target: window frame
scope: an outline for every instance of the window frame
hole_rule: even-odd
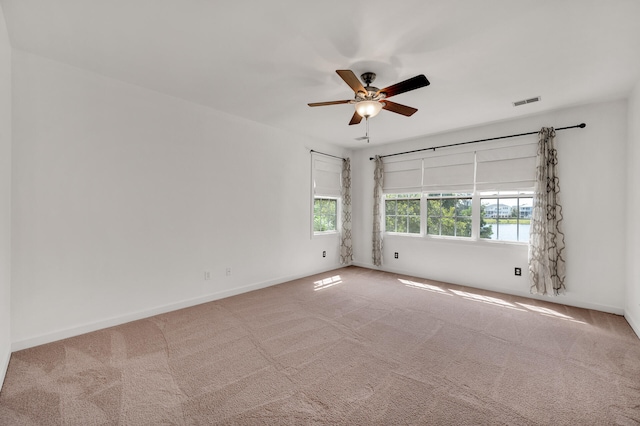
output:
[[[383,199],[383,211],[384,209],[383,217],[384,233],[391,235],[414,236],[422,236],[425,224],[423,213],[424,209],[422,193],[411,192],[409,193],[394,193],[384,194]],[[417,215],[398,215],[397,204],[398,201],[418,201],[419,205],[419,213],[417,216],[419,220],[419,231],[416,233],[412,232],[408,232],[409,228],[409,217],[414,217]],[[392,231],[387,231],[387,201],[395,201],[396,203],[395,215],[396,221],[399,216],[407,218],[407,232],[397,232],[397,221],[396,224],[396,230]]]
[[[470,241],[474,236],[473,230],[474,226],[473,216],[475,203],[474,204],[473,192],[454,192],[436,193],[430,192],[428,193],[424,193],[426,207],[425,214],[425,220],[426,224],[425,231],[425,236],[428,238],[441,238]],[[471,216],[460,216],[456,214],[457,208],[454,210],[454,214],[452,217],[454,221],[454,229],[457,229],[458,218],[469,218],[471,221],[471,231],[469,236],[455,235],[442,235],[442,225],[441,221],[439,226],[440,234],[430,234],[428,229],[429,213],[429,200],[452,200],[470,200],[471,206]],[[439,218],[448,217],[440,215]]]
[[[518,208],[520,209],[520,199],[530,199],[533,207],[533,198],[534,194],[532,190],[525,190],[521,191],[484,191],[462,192],[445,192],[443,196],[430,196],[435,192],[389,193],[383,195],[383,200],[384,204],[383,208],[382,219],[384,226],[384,235],[391,236],[421,238],[429,240],[441,240],[478,244],[499,244],[528,245],[528,241],[502,240],[481,237],[481,208],[483,199],[518,199]],[[427,229],[428,213],[428,200],[431,199],[469,199],[471,203],[471,216],[463,216],[471,218],[471,236],[429,234]],[[400,197],[399,196],[420,195],[420,233],[415,233],[387,231],[386,226],[386,200],[397,200],[418,199],[417,197],[413,198]],[[518,216],[518,220],[523,219]]]
[[[529,238],[525,241],[520,241],[520,228],[522,219],[528,220],[530,225],[531,219],[531,214],[527,217],[521,217],[522,199],[527,199],[531,200],[531,210],[533,209],[534,193],[531,189],[531,191],[484,191],[478,192],[480,210],[479,214],[481,214],[482,200],[495,200],[498,207],[496,218],[488,218],[491,219],[495,219],[496,231],[496,239],[488,238],[483,238],[478,235],[478,240],[493,243],[524,244],[529,244]],[[500,219],[507,220],[516,220],[516,240],[499,239],[500,233],[499,229],[500,225]],[[500,200],[516,200],[517,217],[501,217],[499,208],[500,204]]]
[[[311,222],[312,234],[314,236],[329,235],[333,235],[337,234],[341,232],[341,197],[335,197],[320,195],[314,195],[312,201],[311,211],[311,215],[312,223]],[[315,211],[315,204],[316,200],[332,200],[336,202],[336,222],[335,220],[336,227],[335,229],[322,231],[316,231],[315,226],[315,220],[316,216]]]

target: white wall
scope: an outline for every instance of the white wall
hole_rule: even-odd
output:
[[[11,241],[11,95],[11,49],[3,12],[0,6],[0,388],[3,382],[11,351],[10,315]]]
[[[543,126],[563,127],[586,122],[587,128],[561,131],[557,133],[556,139],[560,162],[559,168],[566,240],[567,280],[567,293],[550,301],[622,314],[624,310],[626,250],[625,202],[629,198],[626,192],[627,100],[611,102],[582,106],[536,116],[486,125],[386,146],[374,147],[356,152],[353,159],[354,217],[363,217],[362,221],[354,226],[354,260],[357,265],[372,267],[371,242],[373,190],[373,163],[368,157],[434,146],[539,130]],[[527,246],[482,242],[475,243],[407,237],[384,237],[384,269],[469,286],[528,296],[529,286],[526,273],[521,277],[514,276],[514,267],[521,267],[524,273],[527,269]],[[399,259],[393,259],[393,252],[399,252]],[[526,136],[535,142],[538,136]],[[411,119],[430,119],[415,116]]]
[[[310,148],[343,156],[333,148],[167,96],[22,52],[14,49],[14,130],[12,340],[16,350],[148,315],[339,267],[337,237],[310,238]],[[204,271],[211,271],[211,280],[204,281]],[[227,267],[232,267],[232,276],[224,274]]]
[[[627,198],[628,202],[627,215],[627,272],[625,317],[640,337],[640,268],[637,263],[640,258],[640,226],[637,222],[637,217],[640,210],[640,85],[639,80],[629,98],[629,109],[628,120],[629,126],[628,149],[628,191]]]

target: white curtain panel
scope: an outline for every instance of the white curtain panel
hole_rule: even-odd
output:
[[[343,159],[342,176],[342,221],[340,247],[340,263],[344,265],[349,264],[353,261],[352,232],[352,213],[351,190],[351,175],[350,158]]]
[[[382,266],[382,250],[383,246],[382,221],[382,207],[383,183],[384,175],[382,158],[376,155],[375,159],[374,182],[374,194],[373,217],[373,235],[372,239],[373,245],[372,252],[373,264],[376,266]]]
[[[537,154],[536,176],[530,232],[529,257],[530,292],[534,294],[547,295],[557,295],[565,292],[565,263],[564,254],[565,242],[564,235],[561,231],[561,225],[563,218],[559,197],[560,188],[557,173],[558,156],[554,144],[555,132],[553,128],[542,128],[538,134],[539,138]]]

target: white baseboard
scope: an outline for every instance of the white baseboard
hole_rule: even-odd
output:
[[[485,286],[475,286],[464,283],[450,283],[453,284],[486,290],[528,298],[581,308],[594,310],[619,315],[625,315],[624,309],[620,307],[582,301],[571,297],[570,293],[555,297],[549,297],[533,295],[526,290],[508,289],[499,287]],[[365,268],[374,269],[397,274],[411,276],[424,279],[432,279],[421,274],[417,274],[413,272],[391,268],[385,266],[377,267],[371,264],[367,264],[354,261],[353,265]]]
[[[268,280],[239,287],[148,309],[141,311],[89,323],[13,342],[11,348],[13,352],[103,329],[177,310],[221,299],[318,274],[341,268],[349,265],[332,265],[331,267],[305,273]],[[528,298],[539,299],[555,303],[623,315],[640,338],[640,323],[627,314],[622,309],[605,305],[586,303],[562,296],[554,299],[537,297],[525,292],[514,291],[510,292],[500,288],[477,287],[484,289]],[[420,277],[410,272],[384,267],[379,268],[371,264],[352,262],[350,265],[370,269],[405,275]],[[7,353],[0,362],[0,379],[4,380],[11,353]],[[420,278],[429,279],[427,276]]]
[[[11,351],[7,351],[7,352],[1,355],[0,362],[0,390],[2,389],[4,382],[4,381],[8,367],[11,355]]]
[[[213,293],[202,296],[144,310],[128,314],[88,323],[81,325],[12,342],[11,349],[13,352],[53,342],[91,332],[107,328],[177,310],[229,297],[310,276],[333,270],[342,267],[341,265],[333,265],[329,268],[291,276],[282,277]]]

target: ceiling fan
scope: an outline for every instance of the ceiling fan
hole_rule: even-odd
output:
[[[376,79],[376,74],[372,72],[366,72],[361,75],[361,79],[366,84],[366,88],[362,84],[351,70],[336,70],[336,72],[353,90],[355,94],[355,99],[313,103],[307,104],[311,107],[344,104],[354,104],[356,110],[349,123],[349,125],[359,124],[363,117],[367,119],[376,115],[383,109],[406,116],[410,116],[417,112],[416,108],[411,107],[386,100],[392,96],[427,86],[431,83],[422,74],[382,89],[370,85]]]

